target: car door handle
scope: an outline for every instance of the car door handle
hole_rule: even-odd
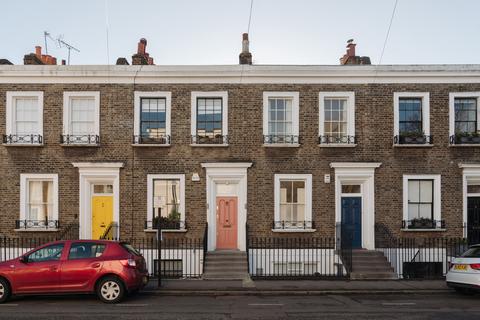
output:
[[[57,271],[58,270],[58,266],[51,266],[50,269],[52,271]]]
[[[90,266],[92,266],[92,268],[99,268],[100,267],[100,263],[94,263]]]

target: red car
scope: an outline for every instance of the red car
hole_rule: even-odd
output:
[[[66,293],[96,293],[101,300],[107,303],[117,303],[129,292],[135,292],[142,288],[149,281],[145,261],[141,254],[128,243],[99,240],[70,240],[52,242],[35,249],[15,259],[0,263],[0,303],[5,301],[12,295]]]

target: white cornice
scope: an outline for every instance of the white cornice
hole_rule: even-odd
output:
[[[213,83],[247,84],[252,83],[309,83],[313,84],[332,83],[348,83],[353,84],[376,83],[480,83],[480,65],[394,65],[368,66],[274,65],[255,65],[251,66],[229,65],[189,66],[107,66],[103,65],[63,66],[3,65],[0,68],[0,83],[117,83],[124,84]]]
[[[330,168],[376,168],[380,167],[382,163],[372,162],[334,162],[330,163]]]
[[[228,162],[220,163],[222,162],[217,163],[211,162],[213,163],[203,163],[200,165],[204,168],[248,168],[252,166],[252,163],[248,162]]]

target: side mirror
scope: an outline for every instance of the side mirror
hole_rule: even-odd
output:
[[[28,258],[25,256],[21,256],[19,259],[20,262],[23,263],[27,263],[28,262]]]

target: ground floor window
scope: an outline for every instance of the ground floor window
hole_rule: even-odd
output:
[[[148,205],[149,211],[146,224],[146,229],[156,229],[160,227],[164,230],[173,229],[185,229],[185,216],[184,207],[185,203],[184,198],[184,175],[148,175]]]
[[[275,175],[275,212],[274,229],[312,229],[311,203],[312,183],[312,179],[311,175],[301,175],[297,174],[287,175],[279,175]]]
[[[422,175],[424,176],[404,176],[404,215],[403,228],[408,229],[430,229],[443,228],[443,222],[440,217],[440,204],[439,200],[440,196],[440,176]]]
[[[54,229],[58,228],[58,176],[55,174],[22,174],[20,185],[21,192],[20,199],[20,216],[16,223],[16,229],[42,228],[49,228]]]

